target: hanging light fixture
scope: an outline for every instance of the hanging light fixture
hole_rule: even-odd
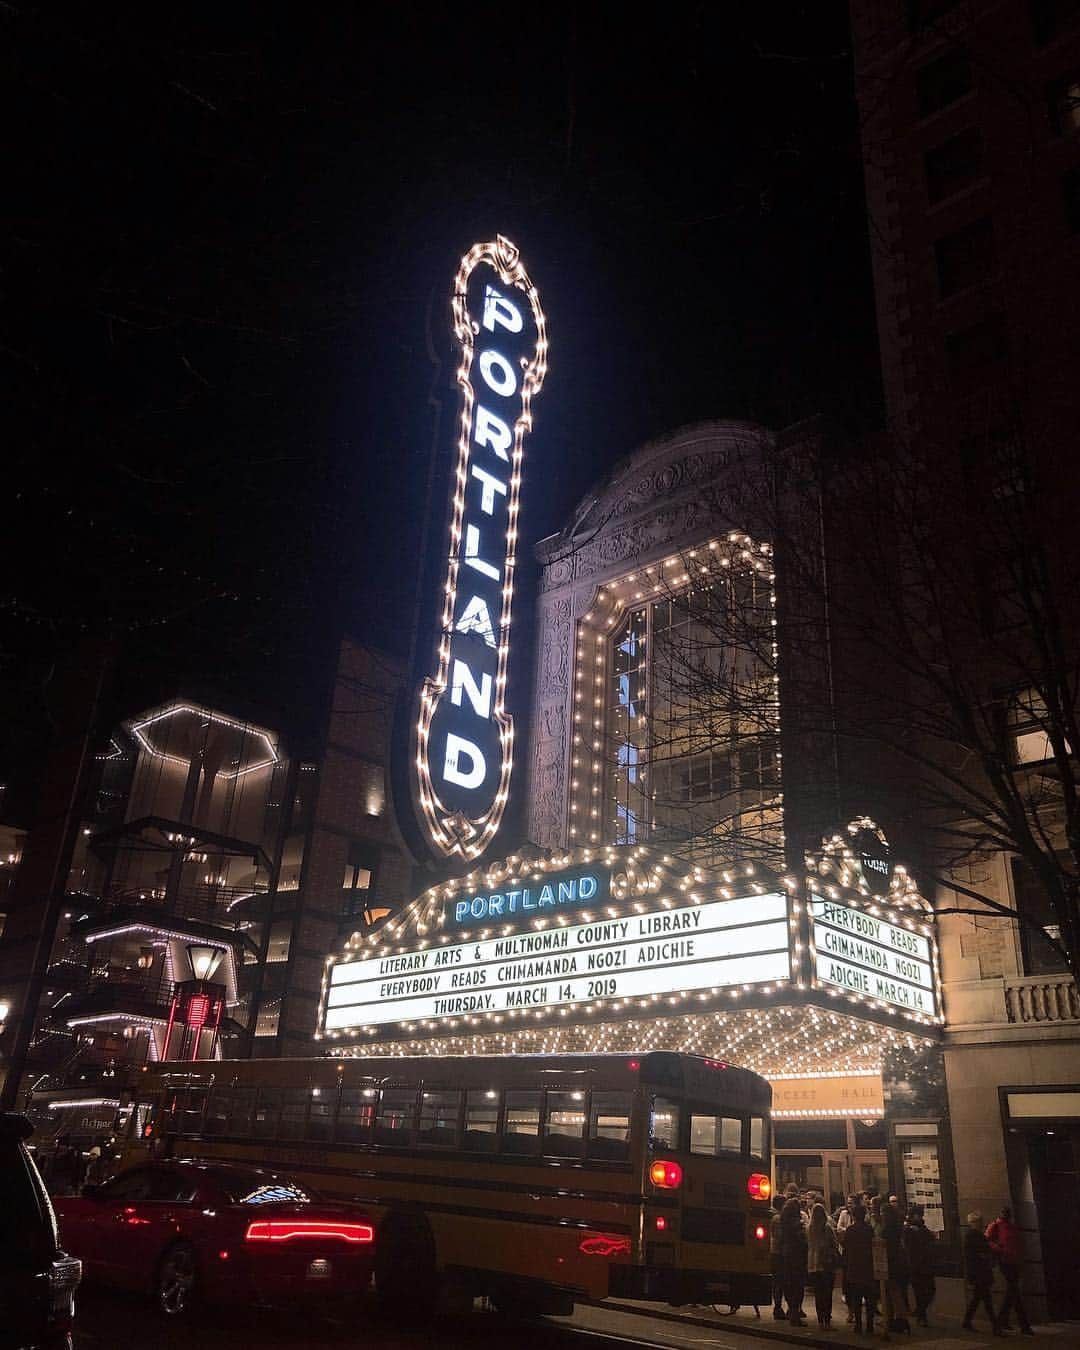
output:
[[[187,948],[194,979],[201,981],[206,981],[212,978],[224,955],[223,950],[219,947],[203,944],[188,944]]]

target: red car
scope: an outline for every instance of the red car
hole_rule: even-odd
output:
[[[346,1204],[323,1201],[308,1188],[279,1175],[249,1167],[194,1160],[164,1160],[135,1167],[98,1186],[88,1186],[80,1196],[54,1198],[65,1247],[82,1260],[85,1280],[150,1292],[163,1314],[182,1315],[196,1299],[275,1304],[361,1293],[370,1282],[374,1253],[374,1225],[366,1212]]]

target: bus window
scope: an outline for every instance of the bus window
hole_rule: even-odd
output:
[[[416,1106],[416,1091],[412,1088],[384,1089],[381,1095],[376,1121],[375,1138],[377,1143],[407,1145],[410,1141],[415,1124]]]
[[[541,1091],[507,1091],[506,1096],[506,1115],[503,1137],[503,1150],[510,1153],[535,1154],[539,1152],[539,1130],[541,1097]]]
[[[547,1092],[547,1106],[544,1133],[544,1153],[551,1156],[572,1157],[584,1157],[585,1146],[586,1105],[584,1090],[562,1092],[552,1091]]]
[[[276,1137],[281,1106],[282,1090],[274,1088],[259,1089],[255,1108],[252,1134],[257,1138],[271,1138]]]
[[[227,1129],[229,1135],[242,1137],[252,1134],[252,1118],[255,1101],[255,1089],[244,1087],[233,1089],[229,1110]]]
[[[742,1152],[742,1122],[740,1118],[692,1113],[690,1119],[690,1153],[712,1155],[720,1152]]]
[[[421,1143],[455,1147],[457,1141],[457,1127],[462,1095],[458,1090],[435,1090],[422,1092],[419,1139]]]
[[[751,1116],[750,1121],[750,1153],[757,1158],[765,1158],[765,1125],[764,1118],[759,1116]]]
[[[591,1115],[588,1147],[590,1156],[599,1159],[624,1160],[629,1158],[629,1141],[631,1098],[630,1093],[593,1091],[591,1103]]]
[[[492,1089],[484,1090],[468,1090],[466,1098],[464,1148],[473,1151],[494,1152],[497,1144],[499,1105],[499,1093]]]
[[[204,1131],[207,1135],[219,1135],[229,1133],[227,1128],[232,1094],[230,1088],[215,1088],[211,1094],[205,1118]]]
[[[680,1132],[680,1107],[670,1100],[657,1096],[653,1100],[650,1122],[650,1147],[656,1149],[678,1150],[679,1146]]]
[[[311,1088],[311,1099],[305,1133],[305,1137],[310,1140],[325,1141],[330,1140],[334,1104],[336,1096],[336,1088]]]
[[[339,1142],[370,1143],[373,1138],[377,1092],[374,1088],[346,1087],[342,1090],[335,1137]]]
[[[303,1137],[309,1099],[309,1088],[291,1088],[284,1090],[281,1116],[278,1134],[281,1139],[295,1140]]]
[[[206,1088],[199,1087],[190,1089],[185,1093],[178,1094],[180,1107],[177,1117],[177,1130],[181,1135],[196,1135],[202,1132],[204,1113],[207,1103],[208,1092]]]

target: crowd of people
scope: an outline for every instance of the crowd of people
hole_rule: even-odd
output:
[[[872,1334],[876,1319],[882,1319],[885,1333],[910,1331],[912,1317],[921,1326],[929,1326],[929,1313],[936,1291],[937,1239],[927,1227],[921,1205],[903,1206],[896,1195],[851,1195],[830,1215],[820,1194],[790,1185],[774,1198],[770,1235],[774,1318],[805,1326],[803,1304],[807,1287],[813,1291],[818,1328],[831,1328],[834,1290],[840,1272],[848,1323],[858,1333]],[[964,1276],[971,1292],[962,1327],[971,1330],[980,1307],[985,1310],[995,1336],[1011,1331],[1010,1318],[1014,1311],[1022,1333],[1033,1334],[1021,1293],[1022,1237],[1007,1206],[984,1231],[981,1214],[969,1214],[963,1245]],[[999,1311],[994,1308],[992,1289],[995,1263],[1002,1272],[1007,1291]]]

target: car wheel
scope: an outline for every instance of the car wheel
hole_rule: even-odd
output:
[[[160,1261],[154,1283],[154,1300],[159,1311],[168,1317],[178,1317],[190,1312],[195,1300],[197,1284],[197,1269],[194,1250],[188,1243],[180,1242],[168,1249]]]

